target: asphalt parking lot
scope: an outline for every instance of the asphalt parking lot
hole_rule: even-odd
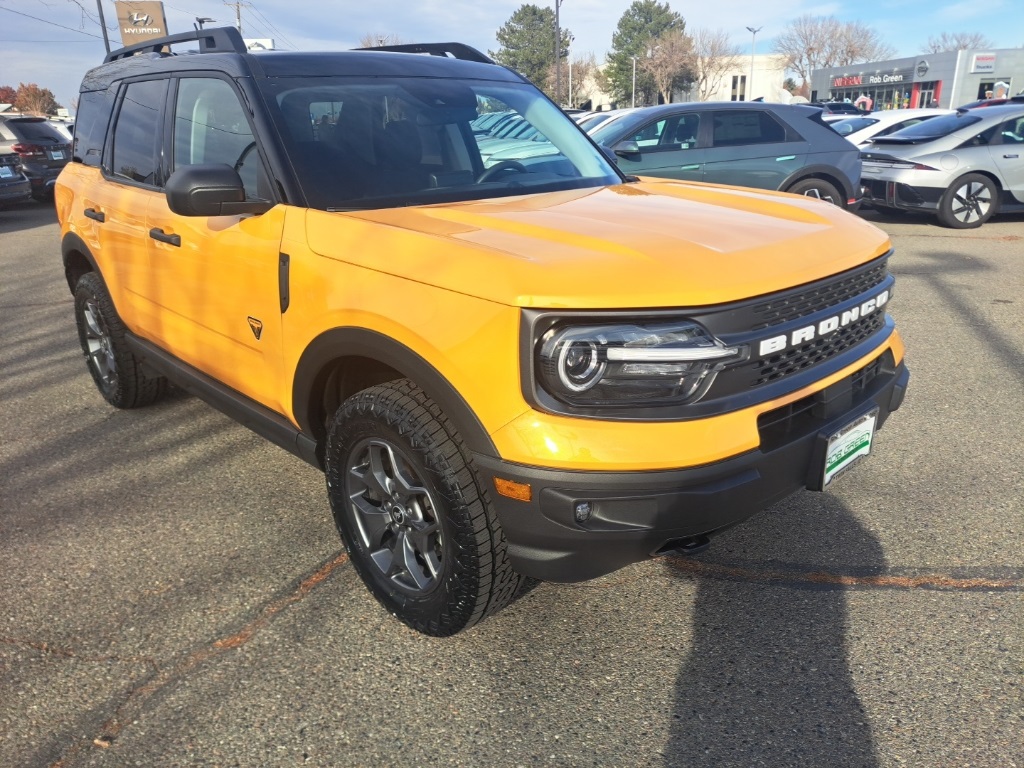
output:
[[[39,205],[0,212],[0,696],[0,766],[808,766],[1024,766],[1024,440],[1024,216],[999,217],[979,230],[958,233],[919,219],[873,219],[893,237],[897,286],[891,308],[907,343],[912,385],[905,404],[878,435],[875,454],[825,494],[804,493],[777,505],[722,537],[698,557],[657,559],[578,585],[540,585],[500,614],[455,638],[440,641],[413,633],[381,611],[347,562],[331,522],[322,475],[193,398],[177,393],[150,409],[117,412],[96,393],[78,346],[53,209]]]

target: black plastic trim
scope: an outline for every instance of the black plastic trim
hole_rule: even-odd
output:
[[[240,32],[232,27],[219,27],[185,32],[153,39],[112,51],[105,56],[104,63],[108,63],[143,53],[162,53],[164,48],[183,43],[198,42],[200,53],[234,53],[245,54],[247,50]]]
[[[878,408],[878,428],[902,404],[910,373],[902,362],[875,376],[863,391],[823,417],[803,424],[784,440],[715,463],[672,470],[627,472],[563,471],[519,465],[480,455],[473,457],[487,488],[494,489],[494,477],[531,485],[532,497],[527,503],[492,492],[491,497],[507,539],[509,557],[517,572],[548,581],[574,582],[593,578],[673,548],[677,543],[703,536],[711,536],[746,520],[763,509],[817,482],[819,459],[815,452],[822,435],[830,435],[863,413]],[[586,504],[590,516],[580,523],[575,516],[577,504]],[[850,383],[845,379],[832,386],[844,391]]]
[[[163,375],[181,388],[202,399],[215,408],[276,445],[285,449],[318,469],[323,469],[317,455],[317,442],[297,428],[283,416],[215,380],[201,371],[177,358],[154,344],[129,333],[126,337],[129,347],[144,365]]]
[[[279,289],[280,311],[282,315],[286,312],[290,305],[290,256],[282,251],[279,255]]]
[[[435,402],[453,423],[469,449],[479,455],[497,457],[498,453],[488,433],[472,409],[455,388],[428,361],[412,350],[387,336],[368,329],[355,327],[339,327],[323,332],[312,341],[303,352],[296,368],[293,390],[293,414],[303,431],[312,435],[319,435],[323,429],[315,409],[320,397],[318,390],[324,383],[324,375],[335,361],[348,357],[368,358],[384,364],[414,382]]]
[[[81,237],[73,232],[69,232],[62,237],[61,246],[62,260],[69,289],[73,295],[76,287],[69,269],[69,257],[74,252],[81,254],[90,266],[90,270],[95,272],[102,277],[96,260],[88,246]]]

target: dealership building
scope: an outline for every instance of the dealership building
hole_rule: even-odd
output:
[[[966,50],[919,55],[914,57],[828,68],[814,71],[811,78],[811,101],[835,100],[855,102],[866,97],[873,102],[873,109],[914,108],[937,104],[944,108],[951,108],[986,97],[988,90],[996,96],[1016,94],[1024,90],[1024,48],[991,50]]]

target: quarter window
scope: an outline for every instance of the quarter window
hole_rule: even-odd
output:
[[[113,93],[110,89],[106,91],[82,92],[80,96],[74,133],[73,159],[86,165],[96,167],[100,165],[104,141],[112,109]]]
[[[161,140],[160,119],[167,89],[166,79],[128,83],[114,130],[111,166],[110,171],[116,176],[144,184],[158,185],[157,171],[159,164],[159,151]]]
[[[259,176],[260,160],[256,148],[255,139],[237,95],[226,81],[214,78],[186,78],[180,80],[176,99],[174,129],[174,170],[188,165],[217,163],[230,165],[239,173],[245,187],[247,198],[260,198],[257,188]]]

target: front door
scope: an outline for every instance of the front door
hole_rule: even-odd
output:
[[[692,112],[661,117],[648,123],[623,140],[636,142],[640,152],[619,154],[617,162],[622,171],[630,175],[650,176],[701,182],[704,172],[704,150],[699,147],[701,122],[700,114]]]
[[[704,181],[708,182],[775,190],[794,172],[805,165],[809,144],[805,141],[787,141],[785,128],[765,110],[730,109],[713,112],[712,138],[705,165]]]
[[[280,205],[259,216],[185,217],[171,212],[162,196],[149,206],[151,290],[149,299],[161,307],[159,324],[150,331],[156,342],[177,357],[274,410],[285,410],[280,397],[281,318],[282,314],[280,252],[286,207]],[[172,111],[169,170],[193,164],[223,163],[236,168],[245,186],[247,199],[272,199],[263,162],[247,114],[231,82],[213,77],[185,77],[178,79],[171,99]]]
[[[1024,203],[1024,117],[1009,119],[1000,125],[988,148],[1006,187],[1018,202]]]

